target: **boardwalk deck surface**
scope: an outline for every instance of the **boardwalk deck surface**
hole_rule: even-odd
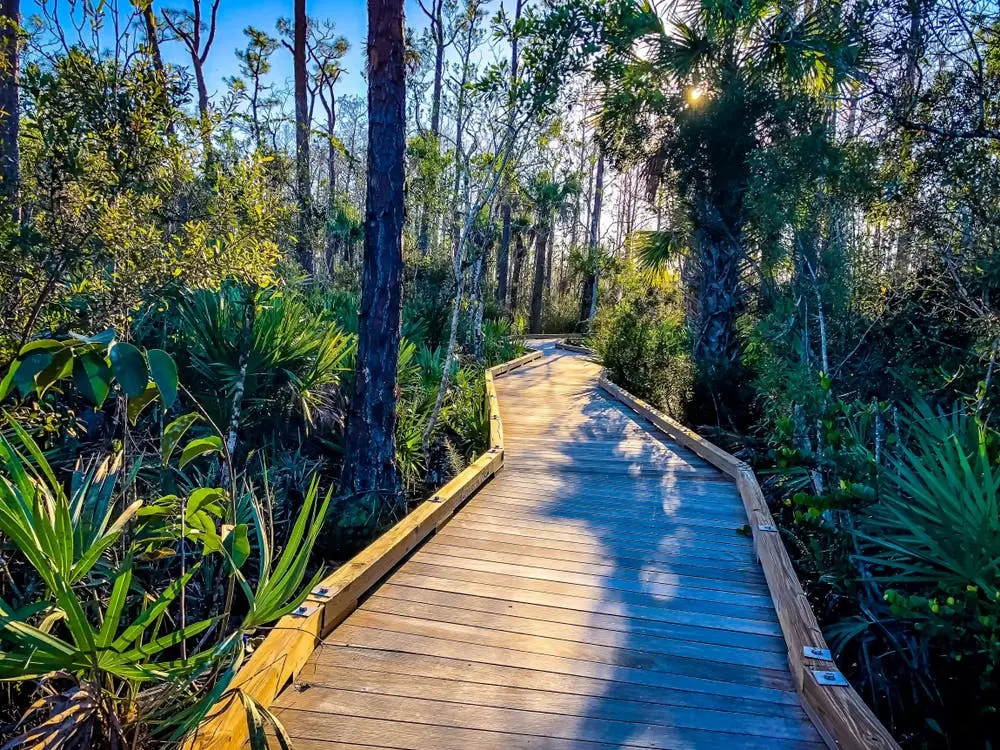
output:
[[[376,747],[415,750],[662,748],[819,748],[824,746],[802,710],[788,671],[784,640],[749,539],[737,532],[747,521],[734,485],[693,453],[674,444],[596,387],[599,368],[584,357],[545,346],[546,357],[496,381],[505,435],[505,469],[466,504],[453,519],[394,572],[316,651],[296,682],[273,706],[298,750]]]

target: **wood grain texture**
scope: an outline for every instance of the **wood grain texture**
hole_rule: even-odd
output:
[[[298,747],[335,747],[348,743],[394,748],[572,748],[635,747],[676,748],[819,748],[824,741],[803,710],[782,635],[782,626],[755,553],[740,492],[704,455],[717,456],[684,432],[668,437],[600,389],[598,364],[548,343],[507,378],[487,377],[488,396],[502,418],[491,432],[491,447],[502,446],[504,467],[432,537],[421,544],[328,636],[272,706]]]
[[[425,539],[444,525],[460,506],[503,466],[503,431],[495,389],[495,378],[542,357],[542,352],[534,350],[521,357],[486,371],[486,395],[490,416],[490,449],[388,531],[325,579],[318,587],[326,590],[322,596],[308,595],[306,602],[309,611],[306,616],[290,615],[280,620],[237,673],[232,683],[201,725],[183,743],[184,750],[198,750],[240,748],[247,742],[248,731],[239,692],[245,693],[265,707],[269,707],[284,687],[299,673],[323,638],[357,608],[358,601]]]

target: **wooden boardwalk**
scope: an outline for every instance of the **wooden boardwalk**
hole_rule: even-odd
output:
[[[747,518],[734,484],[691,452],[675,444],[597,388],[598,365],[545,344],[546,357],[513,372],[496,382],[505,435],[505,468],[375,590],[316,650],[296,681],[272,706],[299,750],[373,747],[415,750],[662,748],[822,748],[823,743],[801,708],[788,668],[784,640],[749,538],[739,533]]]

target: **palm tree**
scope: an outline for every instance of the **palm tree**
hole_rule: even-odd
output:
[[[735,325],[746,304],[742,273],[749,256],[743,230],[747,221],[745,198],[752,175],[754,153],[798,131],[804,110],[822,106],[820,95],[835,90],[857,59],[857,46],[850,43],[836,10],[823,3],[806,10],[787,3],[738,0],[698,0],[683,6],[644,40],[647,52],[608,75],[598,126],[599,138],[608,155],[619,163],[645,161],[648,198],[653,199],[661,183],[669,179],[681,203],[682,221],[662,232],[645,233],[634,242],[645,262],[655,265],[682,254],[693,283],[689,291],[694,358],[712,392],[738,368],[740,349]]]
[[[536,218],[535,233],[535,253],[534,272],[529,321],[529,333],[540,333],[543,294],[548,266],[547,257],[551,233],[556,216],[565,213],[571,206],[571,200],[580,190],[579,181],[573,176],[561,181],[550,172],[541,172],[532,179],[527,187],[528,199],[535,209]]]

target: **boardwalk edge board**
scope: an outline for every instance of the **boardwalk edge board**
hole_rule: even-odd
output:
[[[555,343],[555,348],[577,353],[581,353],[593,356],[595,353],[591,348],[584,346],[569,343],[565,340],[560,340]]]
[[[399,522],[316,586],[299,609],[278,621],[233,679],[230,685],[210,711],[206,719],[182,745],[182,750],[220,750],[243,747],[249,740],[247,719],[241,694],[252,697],[260,707],[269,708],[282,689],[295,678],[322,640],[358,606],[358,601],[393,570],[397,564],[430,535],[445,524],[460,506],[503,465],[503,431],[494,383],[495,378],[542,357],[542,352],[529,349],[526,355],[485,370],[486,394],[490,415],[490,437],[488,450]]]
[[[789,668],[805,711],[828,746],[848,750],[898,750],[898,744],[836,667],[815,616],[801,586],[769,510],[758,482],[750,466],[613,383],[603,372],[598,382],[601,388],[642,416],[678,443],[689,449],[733,479],[742,499],[752,533],[755,551],[764,573],[788,651]]]

